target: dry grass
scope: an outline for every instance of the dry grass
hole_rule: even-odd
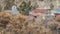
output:
[[[58,30],[54,28],[58,28],[60,23],[54,20],[48,21],[46,24],[41,21],[41,19],[38,19],[38,18],[34,20],[33,21],[33,17],[28,17],[20,14],[16,15],[13,15],[9,13],[4,12],[0,12],[0,34],[55,34],[56,33],[55,30]],[[45,19],[44,22],[46,21]],[[45,25],[48,24],[50,25]],[[39,20],[40,20],[40,21],[39,22]]]

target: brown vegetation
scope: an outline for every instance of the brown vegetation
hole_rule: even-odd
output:
[[[55,20],[49,20],[49,21],[36,18],[38,19],[35,19],[36,21],[33,20],[33,17],[28,17],[20,14],[18,15],[13,15],[9,13],[4,12],[0,12],[0,34],[56,34],[60,28],[59,29],[60,24],[59,26],[60,23]],[[42,21],[37,21],[40,20]],[[45,24],[45,22],[46,22],[46,23]]]

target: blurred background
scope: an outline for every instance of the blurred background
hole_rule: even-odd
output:
[[[0,11],[11,10],[12,10],[13,5],[16,5],[17,6],[17,10],[21,13],[23,14],[24,13],[24,14],[28,14],[28,12],[36,8],[38,8],[45,9],[43,8],[48,9],[50,9],[55,10],[59,8],[60,6],[60,0],[0,0]],[[22,12],[23,12],[23,13],[22,13]]]
[[[0,34],[60,34],[60,0],[0,0]]]

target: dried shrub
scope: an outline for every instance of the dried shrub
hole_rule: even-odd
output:
[[[6,13],[6,12],[0,12],[0,23],[5,25],[2,25],[2,26],[0,25],[1,27],[0,27],[0,34],[53,34],[56,33],[58,31],[54,32],[55,29],[54,28],[56,27],[56,28],[59,27],[59,23],[54,20],[50,21],[47,20],[47,23],[45,24],[45,22],[46,20],[43,21],[43,20],[38,18],[37,19],[34,18],[35,19],[35,21],[33,20],[33,17],[27,17],[27,16],[21,15],[21,14],[13,15],[9,13]],[[1,27],[3,27],[1,28]],[[40,21],[39,21],[40,20]],[[5,27],[5,28],[4,28]]]

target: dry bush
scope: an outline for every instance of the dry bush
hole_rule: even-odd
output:
[[[0,26],[3,27],[1,26],[6,27],[6,24],[8,24],[11,17],[10,18],[11,14],[3,12],[0,12]]]
[[[34,18],[29,16],[29,17],[19,14],[18,15],[13,15],[9,13],[6,13],[6,12],[0,12],[0,23],[2,23],[0,24],[1,27],[0,27],[0,34],[54,34],[55,32],[53,30],[51,30],[52,28],[54,29],[53,27],[55,27],[55,26],[58,27],[59,26],[58,23],[55,20],[49,21],[47,22],[49,25],[46,26],[46,24],[43,23],[43,21],[41,21],[41,19],[38,18],[37,19]],[[56,23],[58,26],[56,26]],[[45,20],[44,22],[47,21]],[[1,24],[3,24],[2,26]],[[35,20],[34,20],[35,19]],[[40,21],[39,20],[40,20]],[[2,27],[2,28],[1,28]]]

